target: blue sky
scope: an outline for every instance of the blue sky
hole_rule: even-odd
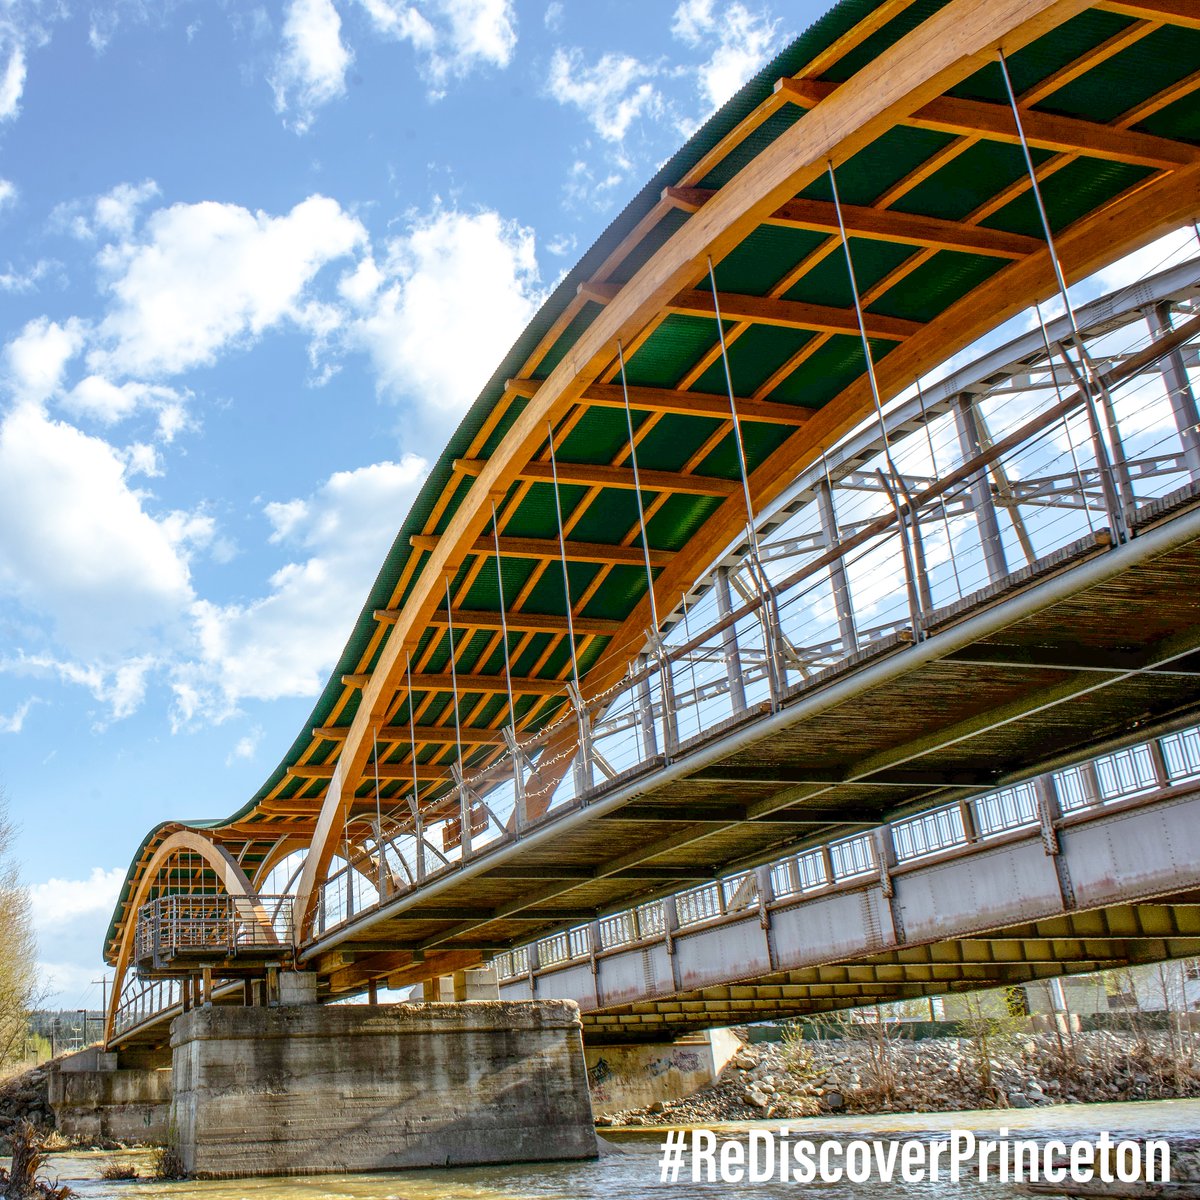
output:
[[[7,0],[0,9],[0,768],[56,1002],[70,1008],[96,997],[100,938],[130,854],[156,820],[227,815],[254,791],[302,726],[430,460],[550,288],[680,142],[758,66],[820,14],[825,4],[707,0],[589,4],[515,0],[296,0],[289,3]]]

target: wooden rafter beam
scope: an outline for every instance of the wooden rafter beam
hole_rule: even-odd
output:
[[[1145,20],[1158,21],[1200,30],[1200,10],[1194,0],[1100,0],[1094,7],[1106,11]]]
[[[643,491],[709,496],[730,497],[741,490],[738,481],[700,475],[641,469],[638,474]],[[556,465],[559,483],[583,485],[589,487],[607,487],[632,490],[635,486],[633,470],[622,467],[569,463],[560,462]],[[525,464],[518,472],[518,478],[526,481],[553,483],[551,463],[532,461]],[[454,461],[454,469],[460,473],[478,476],[486,466],[485,460],[458,459]]]
[[[1048,150],[1168,170],[1194,163],[1200,158],[1199,148],[1166,138],[1024,108],[1020,119],[1029,145]],[[1019,145],[1019,137],[1011,109],[1005,105],[942,96],[924,105],[901,123],[908,125],[963,136],[972,136]],[[777,81],[775,88],[796,103],[810,109],[829,96],[838,86],[812,80],[788,78]]]
[[[427,744],[438,743],[455,744],[453,727],[415,725],[416,742]],[[408,725],[401,726],[383,726],[378,729],[375,739],[382,744],[408,744],[410,740]],[[462,744],[501,745],[503,741],[500,734],[484,736],[484,731],[464,728],[462,732]],[[344,741],[347,733],[347,727],[316,727],[313,731],[315,737],[333,741]],[[323,775],[314,775],[315,779],[327,777]],[[443,772],[436,777],[442,778]],[[446,690],[451,690],[448,683]]]
[[[722,318],[789,328],[803,329],[823,333],[860,335],[855,309],[731,293],[717,293]],[[919,331],[921,323],[868,312],[863,313],[867,336],[874,338],[901,341]],[[702,289],[693,289],[679,293],[663,307],[665,311],[690,315],[714,315],[716,307],[712,293]]]
[[[628,386],[628,397],[631,408],[639,411],[675,415],[708,417],[723,420],[730,418],[730,402],[727,395],[693,392],[642,386]],[[738,397],[735,401],[740,421],[798,427],[811,418],[811,411],[800,406]],[[581,395],[581,402],[602,407],[623,408],[625,401],[624,391],[619,384],[593,384]],[[507,390],[529,399],[536,393],[540,380],[508,380]]]
[[[567,539],[565,543],[566,558],[570,561],[617,565],[644,566],[645,559],[642,547],[575,541]],[[547,560],[560,559],[560,547],[556,539],[501,537],[498,542],[501,557]],[[433,551],[440,539],[435,535],[420,534],[411,536],[410,541],[415,549]],[[496,554],[496,545],[491,539],[484,538],[477,541],[471,550],[475,554],[490,558]],[[651,566],[668,566],[673,557],[672,552],[650,549]]]
[[[935,249],[945,249],[1016,260],[1041,249],[1043,245],[1038,239],[943,219],[860,206],[842,205],[842,214],[848,235]],[[832,203],[796,198],[779,207],[765,223],[835,235],[839,233],[836,208]],[[662,195],[685,211],[696,212],[717,193],[712,189],[667,187]]]
[[[515,611],[507,611],[504,623],[499,612],[455,609],[450,613],[455,630],[501,630],[506,622],[509,631],[564,634],[569,632],[567,618],[563,616]],[[575,635],[598,636],[611,636],[622,624],[616,620],[575,616],[572,621]],[[384,623],[394,623],[399,617],[399,610],[375,610],[375,619]],[[446,609],[438,609],[431,614],[429,624],[437,626],[447,626],[449,622]]]
[[[411,783],[413,775],[411,763],[380,763],[377,777],[373,762],[368,764],[365,777]],[[335,763],[303,764],[289,768],[289,773],[301,778],[327,780],[332,778]],[[446,769],[439,770],[418,764],[417,777],[419,783],[442,783],[451,781],[451,775]],[[293,800],[291,808],[281,808],[271,810],[282,814],[293,811],[307,814],[310,810],[301,808]],[[314,798],[312,803],[319,808],[321,798]],[[407,736],[404,740],[407,745]]]
[[[860,334],[855,309],[733,293],[717,293],[722,318],[827,333]],[[920,330],[920,323],[865,312],[864,319],[868,336],[900,341]],[[664,312],[708,316],[714,315],[716,306],[711,292],[704,289],[690,289],[679,293],[663,306]],[[584,283],[580,285],[580,292],[599,302],[610,302],[621,289],[617,284]]]
[[[459,673],[456,680],[448,673],[418,673],[412,675],[413,692],[452,692],[455,682],[461,694],[481,693],[487,695],[506,694],[508,690],[504,676]],[[555,696],[565,695],[565,682],[551,679],[534,679],[515,676],[511,679],[513,695]],[[314,727],[314,736],[326,737],[332,740],[344,740],[349,726]]]

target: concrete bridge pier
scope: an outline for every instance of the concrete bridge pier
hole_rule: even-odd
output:
[[[589,1045],[585,1052],[592,1107],[598,1117],[607,1118],[623,1110],[647,1107],[657,1102],[682,1099],[714,1082],[728,1062],[743,1046],[742,1040],[730,1029],[716,1029],[683,1037],[671,1042],[627,1045]]]
[[[55,1115],[56,1127],[65,1138],[95,1144],[118,1142],[130,1144],[161,1144],[167,1139],[172,1077],[170,1055],[148,1051],[103,1052],[97,1047],[90,1047],[60,1060],[48,1078],[48,1098]]]
[[[182,1161],[189,1174],[204,1178],[363,1171],[524,1161],[594,1158],[596,1145],[577,1005],[571,1001],[480,1001],[379,1005],[320,1005],[315,1002],[315,976],[283,974],[279,983],[282,1003],[274,1007],[200,1007],[178,1017],[172,1025],[173,1094],[170,1123]]]

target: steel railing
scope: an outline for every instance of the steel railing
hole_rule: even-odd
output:
[[[846,838],[838,838],[765,865],[772,901],[783,901],[854,884],[881,874],[880,845],[891,846],[892,870],[972,846],[981,846],[1040,824],[1046,804],[1051,823],[1058,818],[1054,808],[1065,814],[1131,800],[1200,779],[1200,762],[1176,752],[1183,745],[1200,750],[1200,729],[1197,725],[1007,787],[940,807]],[[742,872],[599,918],[597,946],[601,953],[660,938],[668,927],[677,933],[720,920],[759,903],[757,872]],[[589,925],[579,926],[498,955],[494,962],[501,981],[587,958],[594,952]],[[1131,761],[1152,762],[1161,754],[1166,773],[1147,787],[1142,774],[1112,765]],[[1084,801],[1064,800],[1075,795],[1072,782],[1081,776],[1111,780],[1105,791],[1093,790]]]

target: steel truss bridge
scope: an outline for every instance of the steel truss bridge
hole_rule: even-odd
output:
[[[1194,952],[1195,824],[1166,749],[1200,713],[1200,441],[1194,386],[1200,328],[1200,265],[1185,260],[1080,309],[1065,286],[1195,218],[1200,174],[1200,18],[1178,0],[1116,2],[847,0],[772,63],[670,160],[547,302],[452,437],[398,537],[310,723],[257,796],[226,821],[160,824],[136,853],[105,946],[118,975],[107,1024],[110,1045],[165,1040],[168,1019],[199,994],[233,1002],[256,996],[280,965],[314,970],[326,1000],[408,985],[499,955],[510,988],[562,982],[619,1038],[746,1017],[708,987],[751,981],[764,1000],[798,1011],[996,981],[960,941],[990,931],[1024,955],[1008,974],[1073,970]],[[1120,865],[1113,890],[1079,883],[1074,848],[1118,819],[1102,788],[1064,806],[1047,780],[1099,777],[1101,751],[1153,769],[1132,794],[1139,829],[1158,829],[1163,874]],[[891,903],[890,975],[853,918],[822,960],[733,954],[724,941],[753,897],[760,924],[867,894],[872,886]],[[1058,909],[951,911],[941,928],[896,908],[928,870],[1024,870],[1031,831],[1058,884]],[[705,944],[720,965],[603,989],[631,953],[650,963],[656,949],[612,939],[635,913],[668,949]],[[902,838],[928,828],[954,866],[903,853]],[[694,931],[670,925],[689,895],[720,898]],[[993,350],[977,341],[1024,312],[1028,331]],[[568,977],[584,946],[595,983],[589,999]],[[842,982],[784,974],[873,970]],[[971,365],[947,375],[945,364],[972,343]],[[1046,321],[1033,303],[1050,300],[1065,315]],[[928,972],[938,952],[955,969]]]

